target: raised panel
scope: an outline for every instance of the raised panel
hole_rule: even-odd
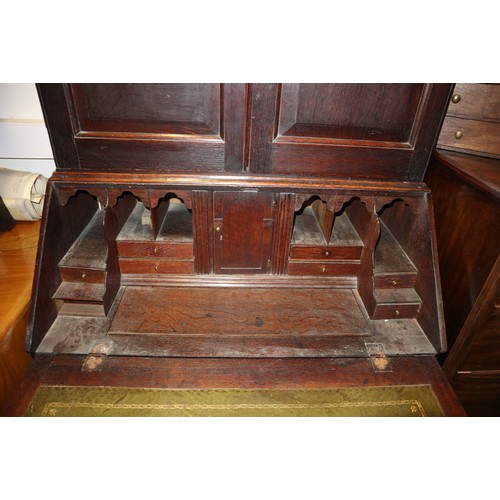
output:
[[[327,139],[409,142],[417,108],[424,88],[424,84],[282,84],[280,101],[278,136]]]
[[[221,137],[222,128],[221,119],[221,86],[217,84],[191,84],[172,83],[168,84],[70,84],[80,133],[116,133],[137,134],[170,134],[203,135]]]

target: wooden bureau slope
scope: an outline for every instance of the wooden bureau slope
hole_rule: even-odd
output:
[[[27,347],[39,355],[82,355],[221,358],[344,358],[347,364],[352,358],[434,356],[446,349],[431,197],[423,178],[453,86],[446,84],[45,84],[38,87],[58,170],[49,181],[37,267]]]

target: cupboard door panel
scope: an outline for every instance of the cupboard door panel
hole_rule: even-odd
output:
[[[443,115],[443,110],[452,86],[445,84],[254,84],[252,88],[252,110],[249,170],[253,172],[392,180],[421,180]]]
[[[216,273],[239,273],[264,274],[268,272],[271,246],[271,237],[273,222],[273,205],[274,195],[270,193],[248,192],[214,192],[214,269]]]

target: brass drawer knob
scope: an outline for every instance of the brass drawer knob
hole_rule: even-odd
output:
[[[153,252],[154,254],[158,254],[159,249],[157,248],[159,247],[154,246],[153,248]]]
[[[82,272],[81,277],[83,279],[87,278],[86,277],[86,273],[84,272]]]
[[[329,256],[330,255],[330,251],[326,250],[325,252],[325,256]]]
[[[460,102],[461,98],[460,94],[454,94],[451,99],[454,104],[458,104],[456,103]]]
[[[459,130],[460,131],[456,131],[454,135],[456,139],[460,140],[463,136],[463,132]]]
[[[322,267],[321,265],[321,270],[324,274],[326,272],[327,268],[327,267],[323,265]]]
[[[153,267],[154,271],[158,271],[160,266],[158,265],[160,264],[155,264]]]

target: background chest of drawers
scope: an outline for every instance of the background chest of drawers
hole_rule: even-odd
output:
[[[469,415],[487,416],[500,415],[500,318],[499,313],[500,295],[500,203],[500,84],[456,84],[438,142],[438,148],[431,161],[425,181],[432,190],[434,201],[445,320],[449,350],[441,359],[445,371]]]

